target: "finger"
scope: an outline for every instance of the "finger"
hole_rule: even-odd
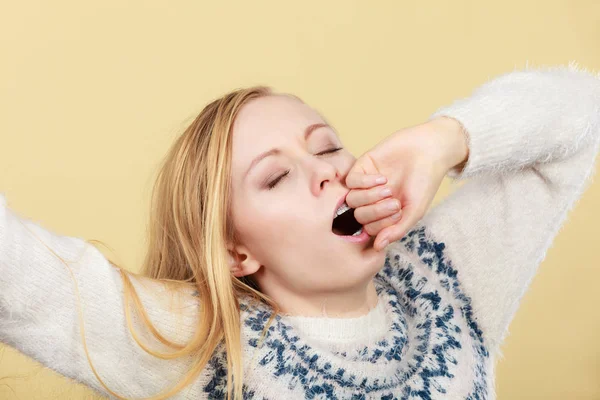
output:
[[[351,189],[356,188],[362,189],[371,187],[387,183],[387,179],[385,176],[376,174],[366,174],[358,172],[352,172],[347,175],[346,180],[346,186]]]
[[[400,203],[397,199],[389,198],[377,203],[357,208],[354,211],[354,216],[357,221],[364,226],[368,224],[394,214],[400,210]]]
[[[422,213],[417,209],[410,206],[403,207],[401,218],[397,223],[380,231],[375,241],[374,246],[375,250],[382,250],[389,244],[402,238],[418,221]]]
[[[392,195],[392,190],[387,186],[377,186],[372,188],[366,189],[352,189],[348,194],[345,199],[347,204],[352,208],[356,208],[364,206],[375,203]]]
[[[376,221],[363,226],[363,229],[371,236],[377,236],[379,232],[388,227],[393,225],[398,222],[402,214],[402,209],[394,214],[385,218]]]

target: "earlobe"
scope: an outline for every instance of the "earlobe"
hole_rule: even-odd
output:
[[[255,267],[256,264],[252,263],[248,263],[244,262],[244,263],[237,264],[230,268],[231,273],[238,278],[253,274],[255,272],[260,268],[260,265],[257,266],[259,267]]]
[[[236,260],[232,254],[232,250],[230,248],[228,251],[228,258],[229,268],[232,274],[237,277],[240,277],[241,267],[240,269],[239,264]]]

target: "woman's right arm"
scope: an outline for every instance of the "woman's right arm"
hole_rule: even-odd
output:
[[[7,206],[5,196],[0,193],[0,341],[13,347],[59,373],[86,385],[104,394],[109,395],[93,373],[84,350],[80,327],[80,309],[83,314],[85,338],[90,358],[96,371],[107,386],[119,395],[130,398],[154,395],[175,384],[189,369],[189,359],[163,360],[147,353],[135,342],[128,328],[123,307],[123,281],[119,271],[92,245],[79,238],[58,235],[27,219],[19,216]],[[129,276],[151,320],[162,334],[176,342],[184,344],[192,336],[197,320],[198,304],[186,293],[173,294],[156,281]],[[160,344],[147,333],[132,307],[133,326],[145,344],[158,351],[168,352],[168,348]],[[68,268],[57,255],[68,262]]]

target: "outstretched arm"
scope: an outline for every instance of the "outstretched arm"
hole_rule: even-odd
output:
[[[108,262],[99,250],[82,239],[58,235],[27,219],[19,216],[7,206],[5,196],[0,193],[0,340],[63,375],[87,385],[104,394],[109,395],[92,371],[84,348],[80,323],[82,318],[88,352],[96,372],[109,388],[118,394],[129,398],[154,395],[175,384],[187,371],[190,365],[183,359],[163,360],[147,353],[135,342],[128,328],[124,311],[123,280],[118,269]],[[132,278],[132,282],[152,321],[166,337],[183,344],[192,336],[197,319],[197,306],[188,295],[171,293],[161,283],[145,278]],[[168,352],[168,348],[154,340],[132,312],[134,326],[144,342],[157,351]],[[67,267],[60,258],[69,262]]]

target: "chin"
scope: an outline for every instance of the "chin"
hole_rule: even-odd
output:
[[[358,266],[358,271],[355,271],[362,276],[361,277],[365,279],[374,277],[384,266],[385,262],[386,255],[385,251],[375,251],[372,247],[362,252],[360,260],[356,265]]]
[[[376,273],[384,267],[387,251],[384,249],[380,251],[376,251],[373,247],[373,243],[376,238],[372,238],[370,245],[363,251],[363,254],[365,259],[365,263],[369,265],[370,269]]]

